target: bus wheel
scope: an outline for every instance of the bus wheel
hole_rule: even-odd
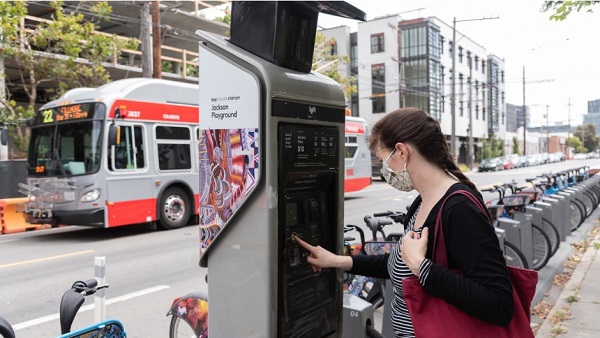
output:
[[[168,230],[184,227],[188,222],[190,216],[191,204],[185,191],[177,187],[171,187],[164,192],[161,199],[159,207],[159,227]]]

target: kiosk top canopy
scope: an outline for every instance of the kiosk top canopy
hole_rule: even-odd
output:
[[[268,2],[256,1],[234,1],[232,6],[231,19],[231,43],[276,65],[301,72],[307,73],[311,71],[318,16],[320,12],[337,16],[364,21],[366,16],[364,12],[343,1],[307,1],[303,2],[273,1]]]

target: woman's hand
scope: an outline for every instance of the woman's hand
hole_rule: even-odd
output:
[[[403,237],[401,245],[401,255],[404,262],[415,276],[419,277],[419,268],[425,258],[427,248],[428,234],[428,228],[424,226],[421,235],[413,231],[410,231]]]
[[[313,246],[307,243],[301,239],[297,236],[294,236],[294,240],[301,246],[309,252],[309,256],[307,258],[307,262],[311,265],[314,272],[320,271],[324,268],[333,267],[337,268],[341,268],[347,270],[351,269],[352,265],[352,261],[351,257],[347,256],[341,256],[334,254],[320,246]]]

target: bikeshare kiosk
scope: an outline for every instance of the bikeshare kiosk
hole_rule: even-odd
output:
[[[333,268],[314,273],[306,259],[308,253],[291,239],[293,232],[310,243],[338,253],[343,253],[343,191],[345,99],[339,85],[331,79],[311,71],[318,12],[364,20],[364,13],[344,2],[250,2],[232,2],[231,39],[198,30],[200,42],[200,222],[201,266],[208,267],[209,325],[211,337],[342,337],[342,273]]]

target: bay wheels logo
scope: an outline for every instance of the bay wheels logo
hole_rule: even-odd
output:
[[[258,128],[249,129],[219,129],[203,130],[200,135],[199,146],[200,170],[199,169],[200,187],[200,256],[208,248],[216,236],[227,224],[230,218],[245,201],[256,185],[259,173]]]

